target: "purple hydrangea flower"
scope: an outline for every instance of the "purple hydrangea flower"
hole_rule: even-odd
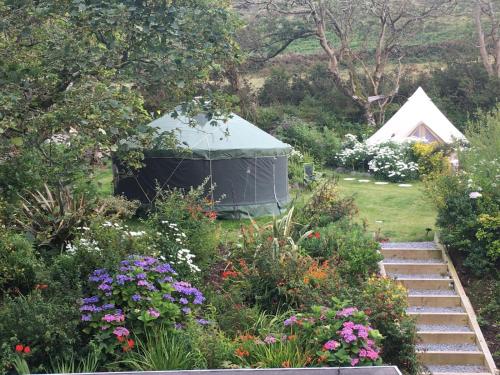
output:
[[[201,325],[208,325],[210,322],[207,320],[200,318],[195,320],[197,321],[196,322]]]
[[[191,311],[192,310],[188,307],[184,307],[180,310],[185,314],[189,314]]]
[[[99,297],[97,296],[90,296],[92,297],[84,298],[81,300],[83,304],[90,304],[99,302]]]
[[[136,294],[135,294],[131,297],[132,301],[136,302],[140,301],[142,297],[140,296],[142,295]]]
[[[179,299],[179,303],[184,304],[182,305],[186,305],[188,304],[188,300],[185,298],[183,297]]]
[[[297,324],[297,317],[294,315],[284,321],[284,325],[286,326],[290,326],[295,324],[296,322]]]
[[[108,310],[116,308],[114,307],[116,306],[112,303],[108,303],[110,304],[105,304],[101,306],[102,310]]]
[[[173,297],[169,294],[164,294],[163,297],[163,299],[168,300],[172,302],[175,302],[176,301],[174,297]]]
[[[136,275],[136,278],[139,280],[143,280],[147,278],[147,275],[144,273],[140,273]]]
[[[156,266],[154,270],[159,273],[170,273],[174,274],[176,273],[169,263],[163,263],[157,266]]]
[[[90,314],[83,314],[81,317],[81,321],[91,321],[92,317],[92,315]]]

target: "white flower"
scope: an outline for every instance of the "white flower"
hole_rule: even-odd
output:
[[[469,198],[474,199],[476,199],[482,197],[482,194],[478,192],[472,192],[469,194]]]

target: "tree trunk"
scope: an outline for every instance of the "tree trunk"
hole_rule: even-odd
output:
[[[481,10],[481,6],[479,2],[476,2],[474,13],[474,16],[478,38],[478,42],[481,59],[486,70],[489,76],[493,76],[494,74],[493,67],[490,61],[490,57],[488,53],[485,38],[484,32],[482,26],[481,15],[482,11]]]
[[[377,123],[375,117],[372,107],[370,104],[366,104],[363,108],[364,112],[364,117],[367,124],[371,127],[377,127]]]

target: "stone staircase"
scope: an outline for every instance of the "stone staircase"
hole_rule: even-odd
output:
[[[473,309],[461,285],[455,270],[444,248],[435,242],[417,242],[413,243],[383,243],[381,250],[384,259],[381,265],[382,272],[404,285],[408,290],[409,314],[416,319],[419,342],[417,346],[417,354],[420,360],[432,374],[441,375],[462,374],[496,374],[496,369],[493,360],[477,323]]]

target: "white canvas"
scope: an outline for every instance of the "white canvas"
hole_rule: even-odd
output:
[[[391,119],[366,141],[372,145],[389,141],[402,142],[410,138],[411,136],[420,125],[425,125],[433,134],[439,138],[438,141],[445,143],[451,143],[457,140],[466,140],[465,136],[455,127],[437,107],[420,86],[416,91]],[[422,141],[430,141],[425,139]]]

